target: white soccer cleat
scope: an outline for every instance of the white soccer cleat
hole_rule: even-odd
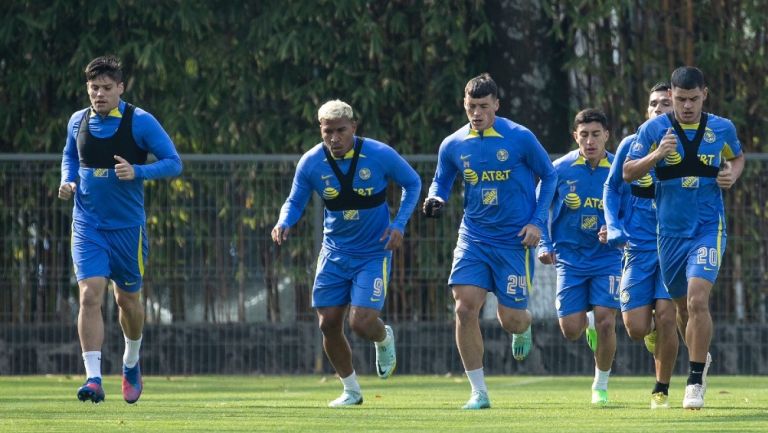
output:
[[[394,335],[392,328],[388,325],[385,325],[386,337],[384,341],[380,343],[375,343],[376,351],[376,368],[378,376],[382,379],[385,379],[389,377],[394,373],[396,366],[396,353]]]
[[[361,393],[354,391],[348,390],[344,390],[340,397],[328,403],[328,407],[335,408],[348,406],[359,405],[363,404],[363,398]]]
[[[685,395],[683,401],[683,408],[685,409],[700,410],[704,405],[704,395],[705,389],[703,385],[699,384],[694,384],[692,385],[687,385],[685,391]]]

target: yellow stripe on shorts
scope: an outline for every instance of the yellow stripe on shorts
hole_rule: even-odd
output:
[[[532,280],[531,282],[530,261],[530,247],[525,246],[525,264],[526,282],[528,287],[528,291],[529,295],[533,291]]]
[[[143,278],[144,271],[143,250],[142,245],[143,227],[141,226],[139,227],[138,246],[137,255],[139,271],[141,277],[142,275]]]
[[[384,257],[382,264],[382,276],[384,292],[384,298],[386,298],[388,285],[388,281],[387,262],[387,257]]]

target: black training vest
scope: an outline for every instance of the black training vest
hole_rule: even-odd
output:
[[[705,132],[708,117],[706,113],[702,112],[698,128],[692,141],[688,139],[685,132],[675,118],[673,113],[666,113],[673,127],[678,138],[681,142],[684,150],[684,156],[680,164],[666,166],[656,167],[655,172],[658,179],[663,180],[686,177],[717,177],[719,171],[718,167],[710,166],[702,162],[698,156],[698,151]]]
[[[630,184],[631,194],[636,197],[643,198],[651,199],[655,198],[655,187],[654,183],[649,186],[645,187],[635,184]]]
[[[98,138],[89,133],[89,117],[92,109],[86,109],[80,122],[76,139],[80,166],[86,168],[113,168],[118,161],[114,160],[114,155],[121,156],[132,164],[144,164],[147,159],[148,152],[137,145],[132,134],[132,121],[135,107],[127,102],[117,132],[110,137]]]
[[[373,208],[380,205],[386,201],[386,187],[380,191],[370,196],[364,196],[359,194],[354,190],[353,185],[357,164],[360,154],[363,142],[362,137],[356,137],[353,156],[349,169],[346,174],[342,173],[331,153],[323,143],[322,147],[328,162],[340,184],[341,188],[340,194],[336,197],[332,199],[323,199],[327,209],[333,211],[365,209]]]

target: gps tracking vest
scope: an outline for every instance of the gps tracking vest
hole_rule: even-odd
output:
[[[333,211],[367,209],[377,207],[386,201],[386,187],[380,191],[370,196],[364,196],[359,194],[354,190],[353,185],[354,178],[363,142],[362,137],[356,137],[353,156],[349,169],[346,174],[342,173],[338,165],[330,152],[324,144],[322,148],[329,164],[340,184],[340,194],[336,197],[332,199],[327,199],[323,198],[326,209]]]
[[[114,154],[120,156],[132,164],[145,164],[148,152],[138,147],[133,137],[132,130],[132,121],[135,107],[127,102],[117,131],[111,137],[99,138],[89,133],[89,117],[92,109],[86,109],[80,122],[76,139],[80,165],[85,168],[113,168],[117,162],[114,158]]]
[[[706,113],[702,112],[698,128],[693,139],[689,140],[685,132],[675,118],[673,113],[666,114],[672,125],[678,138],[683,146],[684,152],[684,156],[679,164],[672,165],[660,166],[655,168],[656,177],[660,180],[665,180],[686,177],[708,177],[712,178],[717,177],[719,168],[705,164],[698,158],[698,151],[705,132],[708,117]]]

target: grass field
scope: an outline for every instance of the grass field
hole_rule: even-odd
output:
[[[610,384],[610,405],[604,408],[594,408],[589,405],[591,377],[565,377],[495,376],[487,378],[493,409],[473,412],[458,410],[470,393],[466,378],[438,376],[394,376],[386,381],[371,376],[361,377],[365,403],[361,406],[339,409],[328,409],[325,404],[341,392],[340,382],[332,376],[235,376],[145,377],[145,394],[136,405],[123,403],[118,376],[105,378],[106,401],[98,405],[79,402],[74,395],[83,378],[63,376],[0,377],[0,431],[6,432],[197,431],[214,432],[235,431],[344,432],[478,431],[531,432],[535,431],[562,432],[727,432],[768,431],[768,377],[730,376],[711,377],[704,410],[687,411],[680,408],[685,377],[674,377],[671,391],[672,410],[648,410],[652,377],[613,377]]]

